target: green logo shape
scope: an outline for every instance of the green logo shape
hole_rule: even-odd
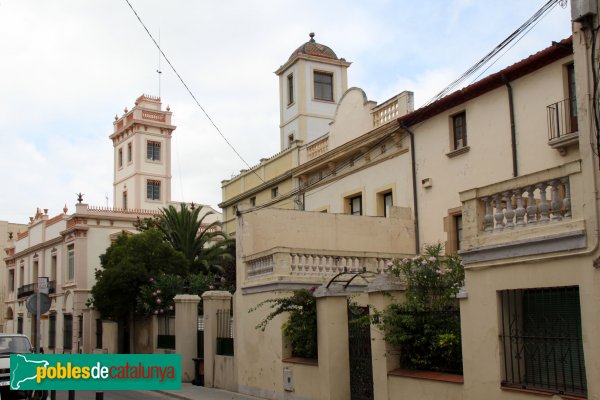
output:
[[[10,389],[15,390],[181,390],[181,356],[176,354],[37,354],[10,354]]]

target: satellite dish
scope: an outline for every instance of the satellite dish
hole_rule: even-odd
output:
[[[29,312],[33,314],[37,314],[37,295],[41,296],[40,299],[40,313],[43,314],[47,313],[49,311],[51,304],[51,299],[47,294],[43,293],[37,293],[39,294],[34,294],[28,297],[26,301],[26,307]]]

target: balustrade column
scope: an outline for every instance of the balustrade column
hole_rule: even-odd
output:
[[[504,215],[502,207],[501,194],[499,193],[494,195],[494,200],[496,209],[495,218],[496,223],[495,224],[495,231],[502,231],[504,227]]]
[[[535,188],[534,186],[528,186],[526,190],[527,190],[528,194],[528,199],[526,211],[527,215],[527,223],[529,224],[533,224],[537,223],[537,208],[534,196],[534,192]]]
[[[540,190],[540,202],[539,209],[540,213],[539,222],[543,224],[549,222],[549,212],[550,206],[546,198],[546,189],[548,185],[546,182],[541,183],[535,186]]]
[[[514,225],[513,220],[515,213],[512,207],[512,193],[509,191],[503,193],[506,203],[506,210],[505,215],[506,219],[506,223],[505,227],[508,229],[513,229]]]
[[[570,188],[569,179],[568,177],[564,177],[560,179],[562,183],[564,188],[564,192],[563,205],[564,213],[563,217],[566,219],[570,219],[572,215],[571,212],[571,207]]]
[[[518,189],[513,191],[514,194],[516,199],[516,225],[517,227],[521,227],[525,225],[524,219],[526,212],[525,208],[523,207],[522,194],[522,189]]]
[[[487,232],[492,232],[493,230],[493,225],[492,204],[492,200],[491,198],[486,196],[487,197],[482,197],[482,201],[484,202],[484,231]]]
[[[559,221],[562,219],[561,210],[561,202],[559,196],[559,187],[560,183],[559,180],[553,180],[550,182],[551,188],[551,221]]]

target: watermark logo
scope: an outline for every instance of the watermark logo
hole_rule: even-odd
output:
[[[11,354],[10,359],[10,389],[15,390],[176,390],[181,389],[181,356],[177,354],[64,354],[60,355],[42,354]]]

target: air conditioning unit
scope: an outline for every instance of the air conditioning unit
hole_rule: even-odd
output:
[[[597,8],[597,0],[571,0],[571,13],[573,21],[578,22],[582,20],[587,17],[596,15],[598,11]]]

